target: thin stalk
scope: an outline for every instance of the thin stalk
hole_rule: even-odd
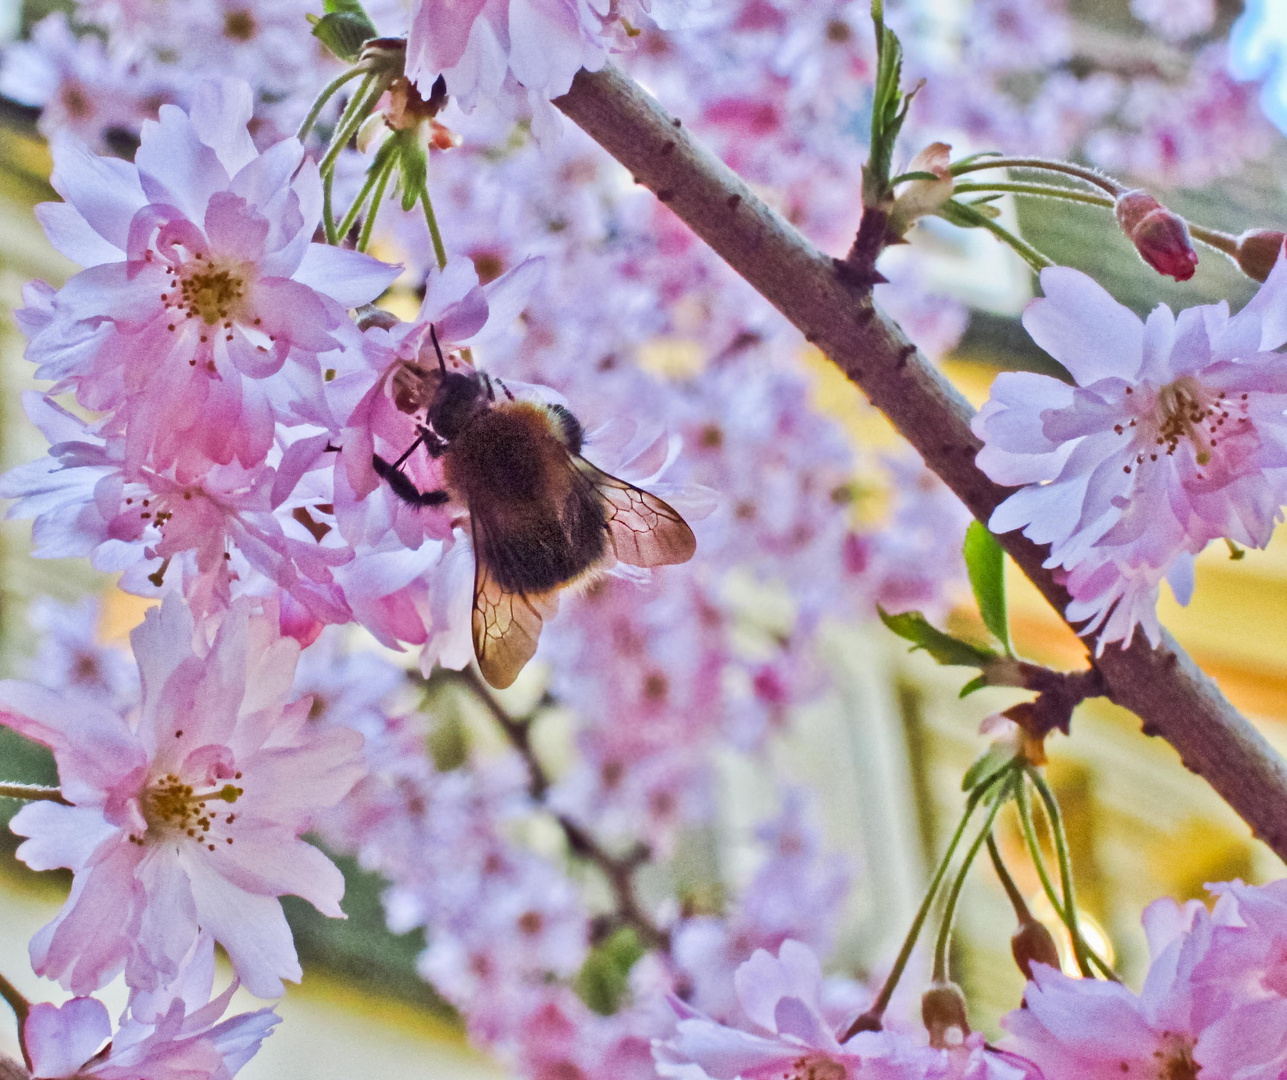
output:
[[[947,981],[947,954],[956,910],[960,894],[972,863],[986,840],[990,838],[994,822],[1001,808],[1008,800],[1014,785],[1012,780],[1008,779],[1002,783],[982,828],[966,853],[948,894],[935,946],[932,980],[937,983]]]
[[[390,178],[396,168],[396,160],[391,154],[379,172],[379,178],[370,202],[370,206],[356,245],[358,251],[365,252],[369,246],[380,205],[382,201]]]
[[[1028,850],[1048,900],[1060,922],[1067,926],[1067,921],[1062,903],[1049,876],[1034,828],[1026,788],[1021,784],[1016,791],[1016,802],[1022,829]],[[1088,943],[1084,943],[1090,959],[1106,979],[1120,983],[1120,978],[1111,967]]]
[[[389,80],[387,76],[368,75],[350,101],[337,125],[328,148],[319,165],[319,169],[323,175],[332,170],[339,155],[357,132],[377,101],[387,88]]]
[[[364,184],[345,215],[336,228],[336,232],[341,241],[347,236],[373,189],[382,177],[386,177],[392,161],[392,155],[386,152],[390,144],[386,143],[377,153],[368,171]]]
[[[436,259],[440,270],[445,269],[447,262],[447,255],[428,191],[427,182],[421,193],[421,201],[424,211]]]
[[[1046,781],[1037,770],[1030,768],[1025,770],[1039,793],[1046,810],[1054,840],[1061,880],[1067,926],[1071,935],[1078,966],[1084,976],[1093,976],[1085,942],[1081,935],[1078,923],[1071,863],[1059,808],[1053,793]]]
[[[972,172],[996,168],[1023,168],[1061,173],[1083,181],[1106,192],[1114,198],[1127,190],[1122,184],[1093,170],[1066,162],[1048,159],[1018,157],[1014,158],[1000,157],[963,162],[952,166],[950,170],[953,175],[957,176]]]
[[[1238,245],[1238,238],[1234,235],[1217,230],[1194,224],[1188,223],[1191,237],[1231,257],[1236,257]]]
[[[334,218],[333,205],[333,185],[334,175],[332,171],[322,175],[323,195],[323,225],[327,243],[333,246],[338,246],[340,242],[339,235]]]
[[[986,843],[994,869],[1013,908],[1018,922],[1022,924],[1032,920],[1032,915],[1022,894],[1005,865],[993,835],[989,831]]]
[[[369,65],[358,64],[340,75],[325,87],[314,102],[297,132],[296,137],[302,142],[308,135],[325,105],[336,92],[344,85],[351,80],[370,71]]]
[[[971,792],[961,819],[933,876],[889,974],[871,1007],[855,1020],[841,1041],[845,1041],[860,1030],[871,1030],[861,1025],[873,1022],[877,1024],[887,1008],[910,957],[956,849],[981,798],[1005,776],[1011,775],[1011,765],[996,773],[991,780],[983,782]]]
[[[20,991],[2,975],[0,975],[0,997],[6,1001],[14,1012],[17,1023],[18,1040],[23,1057],[28,1069],[33,1066],[27,1049],[25,1035],[25,1022],[30,1010],[30,1003]]]
[[[954,185],[953,194],[999,192],[1059,199],[1110,208],[1115,205],[1115,201],[1106,196],[1075,188],[1017,181],[967,182]]]
[[[981,215],[980,225],[1014,250],[1037,272],[1056,264],[1052,260],[1014,234],[986,216]]]
[[[63,796],[59,788],[40,785],[34,785],[11,783],[0,783],[0,797],[34,801],[38,800],[53,801],[66,805],[71,805]]]

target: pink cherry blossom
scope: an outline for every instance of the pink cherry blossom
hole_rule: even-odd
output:
[[[208,466],[203,475],[179,482],[173,469],[162,472],[144,465],[127,480],[122,438],[103,439],[96,430],[42,395],[29,391],[23,399],[29,416],[51,443],[52,456],[17,467],[0,478],[0,495],[15,500],[7,515],[34,518],[33,537],[37,558],[87,554],[98,570],[123,571],[122,588],[152,596],[164,589],[182,592],[202,614],[223,611],[235,595],[280,589],[319,623],[347,621],[350,613],[332,571],[353,557],[332,531],[305,515],[306,529],[298,515],[312,496],[303,485],[300,497],[287,497],[279,491],[294,478],[263,463],[247,470],[236,462]]]
[[[79,994],[95,990],[123,968],[130,986],[148,991],[176,977],[182,960],[202,929],[223,946],[243,983],[260,997],[281,994],[281,978],[299,979],[300,970],[278,897],[285,892],[301,895],[327,914],[339,917],[343,878],[328,858],[299,838],[317,811],[340,800],[360,775],[360,736],[344,727],[317,731],[307,726],[309,700],[288,702],[299,646],[278,634],[275,616],[252,612],[249,600],[233,604],[209,645],[195,638],[194,618],[173,598],[151,612],[131,637],[144,689],[139,713],[123,718],[99,704],[60,696],[33,683],[0,682],[4,724],[54,750],[66,803],[30,803],[13,819],[12,830],[27,837],[19,856],[35,869],[67,868],[74,872],[71,896],[59,915],[31,941],[33,968]]]
[[[398,271],[354,252],[311,242],[321,211],[321,183],[297,140],[281,141],[261,156],[246,131],[252,107],[247,85],[230,80],[200,86],[191,113],[163,106],[159,121],[146,123],[134,165],[91,155],[68,139],[56,144],[53,183],[66,202],[42,205],[38,213],[55,248],[87,267],[51,298],[49,321],[33,335],[26,355],[38,364],[37,377],[55,379],[59,389],[74,389],[82,406],[113,413],[112,428],[125,436],[127,470],[150,460],[159,469],[176,465],[185,479],[212,462],[254,468],[272,445],[274,408],[261,382],[288,363],[317,370],[318,355],[340,346],[334,332],[347,322],[344,308],[372,299]]]
[[[1143,323],[1084,274],[1063,267],[1042,271],[1045,297],[1030,304],[1023,321],[1035,340],[1072,373],[1075,386],[1037,373],[1002,373],[972,426],[985,444],[977,462],[995,482],[1022,487],[996,509],[989,524],[996,533],[1019,528],[1034,542],[1052,545],[1047,565],[1068,570],[1069,618],[1087,621],[1083,633],[1100,630],[1100,649],[1110,640],[1128,643],[1140,622],[1154,645],[1160,638],[1155,618],[1149,615],[1160,579],[1168,574],[1181,601],[1191,591],[1191,556],[1220,536],[1257,548],[1267,544],[1287,492],[1287,374],[1274,350],[1287,340],[1287,322],[1282,316],[1287,265],[1281,260],[1256,297],[1234,317],[1224,304],[1185,309],[1177,316],[1160,304]]]
[[[724,1026],[675,999],[675,1008],[680,1018],[673,1037],[653,1043],[658,1074],[676,1080],[842,1080],[871,1077],[880,1080],[909,1080],[941,1076],[941,1054],[890,1032],[862,1032],[841,1043],[822,1013],[822,971],[816,956],[805,946],[790,939],[783,942],[776,957],[760,949],[736,971],[735,981],[738,997],[750,1025],[749,1029]]]
[[[1196,900],[1182,908],[1172,900],[1158,900],[1143,915],[1153,961],[1139,996],[1116,982],[1070,978],[1044,964],[1033,965],[1034,979],[1025,990],[1025,1008],[1011,1012],[1002,1021],[1010,1036],[1006,1045],[1039,1065],[1047,1080],[1104,1080],[1121,1077],[1192,1078],[1205,1075],[1277,1080],[1287,1062],[1287,998],[1241,995],[1203,975],[1211,959],[1217,959],[1219,924],[1227,914],[1217,910],[1215,919]]]
[[[80,694],[100,700],[122,712],[137,704],[140,688],[137,668],[123,648],[100,640],[100,609],[96,598],[86,597],[68,605],[42,595],[33,601],[26,614],[26,623],[38,640],[36,651],[25,672],[33,681],[68,694]]]
[[[76,997],[59,1006],[41,1002],[32,1007],[22,1029],[35,1080],[96,1077],[100,1080],[191,1080],[195,1077],[228,1080],[256,1053],[279,1019],[270,1008],[221,1019],[237,986],[235,982],[216,998],[210,999],[214,970],[212,941],[203,934],[185,961],[178,980],[158,993],[133,996],[120,1026],[113,1032],[107,1009],[94,997]]]

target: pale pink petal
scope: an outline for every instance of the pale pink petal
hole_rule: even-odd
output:
[[[35,214],[52,246],[60,253],[83,267],[97,266],[103,263],[122,261],[124,252],[106,240],[90,226],[78,209],[68,203],[41,203],[35,209]]]
[[[89,226],[111,245],[123,252],[127,245],[130,224],[136,214],[148,201],[140,185],[137,168],[118,158],[94,155],[73,138],[64,136],[55,139],[52,148],[54,162],[51,183],[55,190],[84,217]]]
[[[312,242],[305,251],[302,260],[292,276],[297,281],[331,297],[348,309],[377,298],[397,277],[403,267],[384,263],[360,252]]]
[[[118,835],[119,829],[104,819],[101,810],[91,807],[71,807],[48,801],[36,801],[23,806],[10,822],[10,829],[16,835],[29,838],[16,850],[17,857],[33,870],[40,871],[65,868],[77,871],[85,867],[101,846]]]
[[[1037,344],[1067,368],[1079,385],[1087,386],[1099,379],[1115,376],[1130,379],[1139,370],[1142,360],[1143,325],[1135,314],[1116,301],[1097,283],[1086,275],[1065,267],[1051,267],[1041,272],[1041,283],[1045,296],[1030,303],[1023,316],[1024,326]]]
[[[224,78],[217,80],[203,80],[197,84],[190,113],[192,127],[199,139],[213,150],[229,176],[233,176],[258,155],[247,128],[253,114],[253,96],[250,86],[241,79]]]
[[[30,1057],[33,1077],[49,1080],[74,1076],[98,1052],[111,1036],[111,1022],[106,1007],[94,998],[77,997],[58,1007],[48,1003],[38,1003],[32,1006],[23,1027],[25,1046]]]

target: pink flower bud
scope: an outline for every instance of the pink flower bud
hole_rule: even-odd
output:
[[[1030,918],[1020,924],[1011,939],[1012,954],[1016,963],[1027,979],[1032,979],[1032,963],[1043,963],[1060,970],[1060,961],[1058,951],[1054,938],[1046,927],[1034,919]]]
[[[971,1033],[966,1013],[965,998],[959,986],[949,981],[935,981],[922,997],[922,1019],[930,1037],[930,1045],[940,1050],[960,1043]]]
[[[1234,259],[1241,270],[1250,277],[1261,282],[1265,281],[1281,254],[1284,240],[1287,235],[1280,231],[1264,229],[1253,229],[1243,233],[1238,237]]]
[[[1115,212],[1119,225],[1132,241],[1143,260],[1160,273],[1182,281],[1190,280],[1198,263],[1198,256],[1193,247],[1186,221],[1161,204],[1143,189],[1124,192],[1116,201]]]

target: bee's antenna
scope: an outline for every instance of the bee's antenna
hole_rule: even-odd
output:
[[[430,328],[431,339],[435,348],[441,371],[444,376],[447,374],[447,370],[444,356],[437,337],[435,325],[431,323]]]
[[[423,434],[418,434],[416,438],[402,455],[389,467],[391,471],[399,471],[414,451],[424,440]]]
[[[501,379],[497,377],[494,382],[500,386],[508,399],[512,402],[516,400],[515,396]]]

